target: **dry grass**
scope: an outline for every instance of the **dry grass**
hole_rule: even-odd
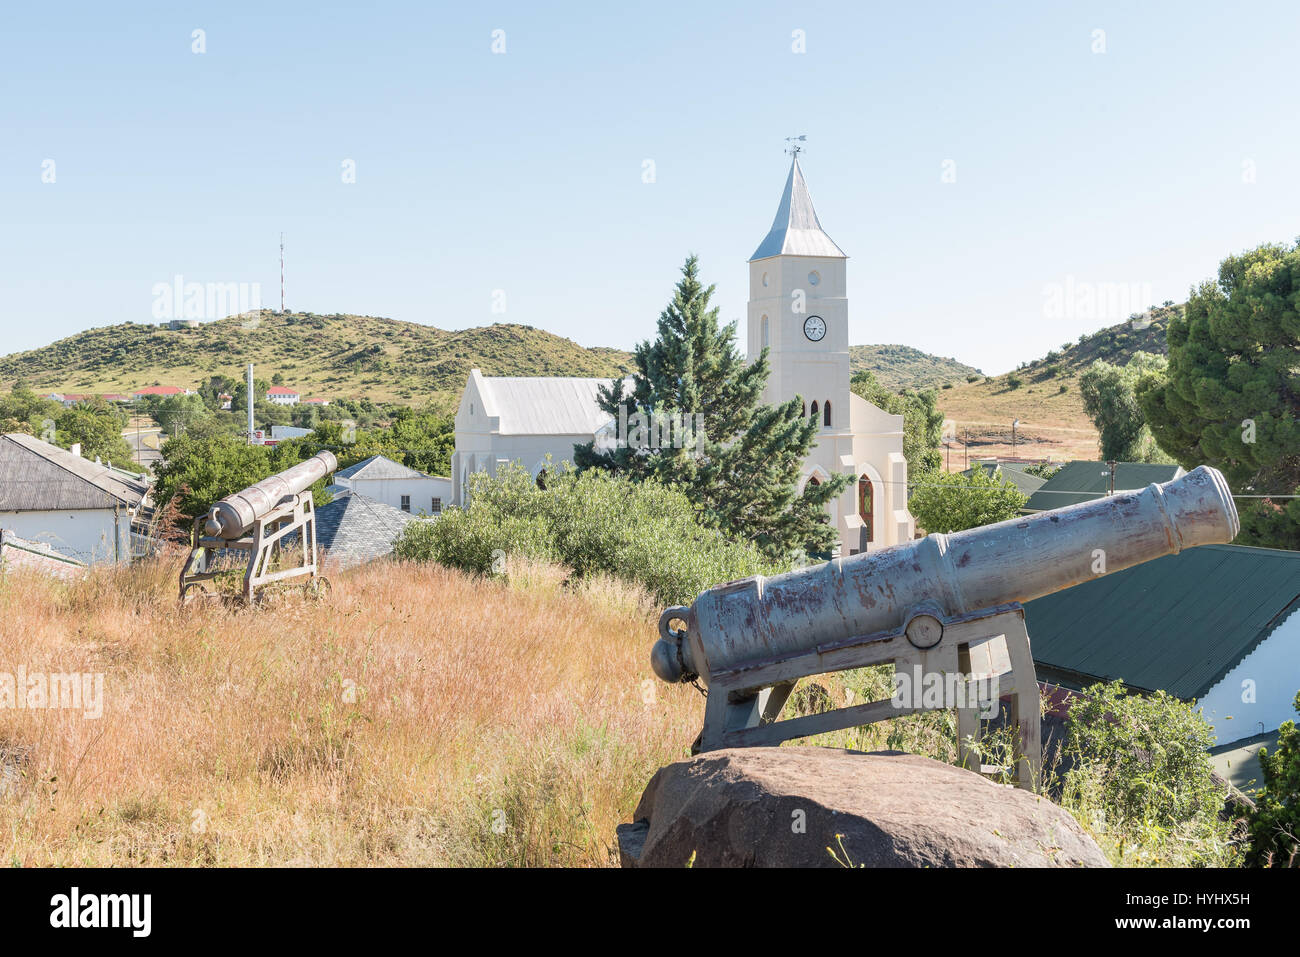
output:
[[[0,758],[11,770],[0,782],[0,863],[19,865],[609,865],[615,861],[614,828],[629,816],[650,774],[686,754],[703,713],[695,691],[654,682],[647,663],[654,628],[643,596],[608,580],[571,590],[542,569],[511,586],[434,566],[376,564],[334,577],[332,593],[320,602],[289,592],[254,610],[210,604],[176,608],[174,561],[164,561],[104,571],[71,586],[17,573],[0,579],[0,672],[105,672],[105,710],[97,721],[70,710],[0,709]]]

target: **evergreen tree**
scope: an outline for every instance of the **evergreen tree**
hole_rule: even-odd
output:
[[[766,348],[756,361],[747,365],[735,346],[735,323],[720,326],[717,307],[709,307],[714,286],[704,287],[699,279],[697,257],[687,258],[673,298],[659,318],[657,340],[639,344],[633,354],[634,372],[600,391],[599,404],[618,424],[617,442],[602,436],[594,443],[575,447],[574,463],[581,469],[601,468],[639,481],[651,479],[679,488],[695,507],[703,524],[719,530],[731,540],[753,542],[770,561],[787,562],[801,550],[812,556],[828,554],[837,538],[826,513],[826,504],[845,489],[853,477],[839,474],[820,484],[807,483],[801,494],[797,488],[802,463],[815,441],[820,424],[804,414],[800,396],[773,408],[760,402],[769,371]]]
[[[1221,469],[1234,491],[1246,495],[1278,495],[1278,499],[1239,499],[1242,527],[1238,543],[1300,549],[1300,496],[1300,477],[1300,246],[1267,245],[1223,260],[1217,283],[1205,282],[1192,294],[1183,316],[1171,318],[1168,329],[1169,365],[1165,380],[1147,376],[1137,383],[1138,399],[1156,441],[1186,468],[1207,463]]]

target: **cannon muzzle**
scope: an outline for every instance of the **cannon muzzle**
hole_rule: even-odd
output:
[[[234,539],[248,531],[259,518],[337,469],[337,460],[332,452],[323,451],[302,462],[221,500],[212,507],[204,525],[204,531],[211,537]]]

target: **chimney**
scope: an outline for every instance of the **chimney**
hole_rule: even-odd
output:
[[[81,443],[73,443],[69,450],[73,455],[80,457],[81,455]]]

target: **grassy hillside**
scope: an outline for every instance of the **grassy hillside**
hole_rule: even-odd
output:
[[[276,314],[265,310],[258,318],[231,317],[183,330],[166,330],[147,325],[127,324],[91,329],[41,348],[0,358],[0,387],[7,387],[20,377],[32,388],[77,392],[124,392],[155,383],[193,388],[217,372],[241,378],[245,364],[255,362],[259,379],[278,374],[304,394],[451,406],[460,394],[470,369],[477,366],[490,375],[540,375],[613,376],[628,366],[629,354],[612,348],[585,348],[567,339],[527,326],[506,323],[454,332],[392,319],[346,315]]]
[[[851,372],[871,371],[884,386],[893,390],[937,388],[947,383],[964,382],[968,376],[979,374],[979,370],[953,359],[934,356],[905,345],[892,344],[850,346]]]
[[[969,431],[971,457],[1013,455],[1011,421],[1019,419],[1014,454],[1021,457],[1050,458],[1057,461],[1079,458],[1092,459],[1098,455],[1098,435],[1084,409],[1078,386],[1079,377],[1098,358],[1123,366],[1138,351],[1167,354],[1166,333],[1169,318],[1181,312],[1182,306],[1158,309],[1138,322],[1127,322],[1104,328],[1073,343],[1068,343],[1015,371],[954,386],[940,391],[939,408],[955,426],[958,443],[952,450],[952,466],[955,471],[964,465],[963,441]]]

